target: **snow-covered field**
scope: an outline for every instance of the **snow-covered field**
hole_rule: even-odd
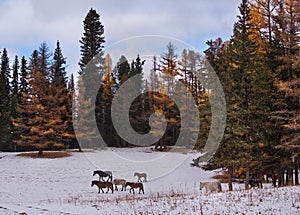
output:
[[[88,152],[84,153],[72,152],[72,156],[64,158],[50,159],[35,159],[17,156],[17,153],[0,153],[0,203],[0,214],[103,214],[300,214],[300,186],[277,188],[273,188],[268,184],[264,184],[264,189],[243,191],[243,185],[234,184],[235,191],[229,192],[226,184],[222,184],[223,192],[208,194],[199,190],[199,181],[213,181],[211,177],[217,173],[203,171],[202,169],[190,166],[191,160],[199,155],[195,153],[184,154],[178,153],[151,152],[150,148],[139,148],[135,149],[117,149]],[[111,170],[115,178],[124,178],[130,181],[137,181],[133,176],[134,171],[147,172],[149,180],[144,184],[146,194],[131,194],[127,191],[116,191],[112,194],[98,194],[98,187],[91,187],[91,181],[99,178],[91,175],[95,169]]]

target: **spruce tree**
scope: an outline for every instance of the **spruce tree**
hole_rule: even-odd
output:
[[[73,135],[68,133],[67,129],[67,125],[71,123],[72,118],[69,115],[71,111],[67,109],[70,108],[68,98],[67,79],[65,70],[66,60],[63,56],[59,41],[57,41],[56,48],[54,52],[52,64],[51,69],[51,93],[49,99],[55,99],[49,102],[50,107],[50,111],[55,112],[60,121],[55,123],[54,122],[53,127],[55,132],[60,135],[56,136],[58,143],[62,143],[66,145],[70,142],[69,137]]]
[[[0,79],[0,149],[1,151],[6,150],[9,148],[8,147],[11,135],[10,130],[11,126],[10,121],[10,90],[9,81],[10,75],[9,60],[7,50],[4,48],[2,52],[1,58]]]
[[[88,134],[81,136],[82,137],[80,141],[86,147],[93,147],[98,146],[100,141],[97,136],[97,132],[94,127],[97,127],[95,120],[95,114],[99,109],[99,104],[96,103],[97,92],[99,91],[101,81],[103,74],[103,43],[105,42],[103,34],[104,34],[104,27],[100,21],[100,15],[91,7],[83,22],[84,31],[83,36],[80,41],[81,47],[80,45],[81,57],[79,63],[80,68],[79,73],[81,82],[78,86],[79,95],[77,101],[78,103],[87,104],[83,106],[79,104],[77,106],[86,109],[82,110],[78,109],[78,121],[76,124],[80,130],[80,134],[84,129]],[[89,132],[88,129],[92,129]],[[78,124],[79,122],[83,125]],[[81,117],[85,116],[85,118]]]
[[[230,179],[233,173],[233,168],[238,168],[242,167],[247,169],[246,179],[246,188],[248,188],[249,171],[256,171],[256,167],[262,165],[263,151],[263,147],[268,144],[270,133],[272,126],[268,123],[270,119],[270,105],[272,101],[270,97],[272,82],[269,69],[265,65],[264,56],[260,51],[253,29],[249,1],[243,0],[239,8],[240,14],[237,21],[234,26],[234,30],[232,38],[229,44],[224,51],[225,57],[225,64],[218,60],[212,61],[212,65],[217,67],[218,74],[222,82],[226,97],[228,115],[226,128],[223,140],[214,158],[210,163],[215,162],[222,166],[227,166],[229,173],[229,190],[233,189]],[[206,53],[210,59],[218,59],[219,55],[213,56],[221,48],[219,44],[214,47],[210,42],[211,47],[210,51]]]
[[[28,70],[27,61],[24,56],[23,56],[21,60],[20,75],[20,84],[19,88],[21,96],[22,96],[23,93],[28,93],[29,88],[28,83]]]
[[[11,84],[12,94],[13,96],[18,94],[19,90],[19,63],[18,56],[15,56],[15,58],[12,70],[13,70],[13,75]]]

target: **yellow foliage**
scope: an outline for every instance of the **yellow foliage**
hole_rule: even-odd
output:
[[[264,148],[265,144],[261,142],[260,143],[259,141],[258,146],[262,148],[263,146]]]

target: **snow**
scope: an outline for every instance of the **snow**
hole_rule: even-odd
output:
[[[83,153],[72,152],[70,157],[51,159],[37,159],[15,156],[19,153],[0,153],[0,203],[0,214],[18,214],[22,213],[31,214],[108,214],[299,214],[300,208],[300,186],[277,188],[272,188],[270,184],[264,184],[264,189],[245,190],[241,184],[234,184],[234,192],[229,192],[226,184],[222,184],[223,193],[208,193],[199,190],[199,181],[213,181],[212,176],[217,174],[213,171],[207,171],[191,166],[192,159],[200,155],[195,152],[188,153],[164,152],[154,152],[149,148],[128,148],[124,149],[98,150]],[[130,181],[138,180],[132,176],[135,171],[147,173],[149,179],[144,184],[146,194],[130,194],[129,189],[106,194],[98,193],[98,187],[91,187],[91,180],[97,180],[99,176],[91,176],[95,169],[112,170],[114,178],[124,178]]]

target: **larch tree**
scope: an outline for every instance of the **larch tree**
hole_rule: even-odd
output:
[[[104,59],[104,65],[103,63],[104,71],[104,75],[103,79],[97,98],[97,103],[99,108],[96,114],[97,126],[101,134],[101,135],[108,146],[117,146],[115,145],[116,139],[116,134],[114,128],[112,124],[111,113],[111,105],[113,97],[113,86],[116,84],[112,75],[113,70],[112,67],[112,59],[109,54],[107,54]]]
[[[280,110],[274,111],[273,116],[274,120],[278,121],[282,129],[282,135],[280,141],[280,145],[276,148],[284,150],[284,156],[281,157],[280,168],[277,175],[281,175],[280,180],[280,185],[293,184],[293,169],[297,172],[297,176],[295,176],[295,183],[299,183],[298,175],[299,161],[299,141],[297,142],[299,135],[299,89],[300,67],[299,61],[300,57],[300,25],[299,27],[300,19],[300,8],[299,10],[300,2],[297,0],[287,0],[281,1],[276,13],[276,18],[275,39],[277,43],[275,59],[280,63],[276,68],[275,75],[275,79],[280,93],[284,95],[284,98],[280,100]],[[286,169],[287,173],[285,175],[284,173]]]
[[[49,59],[50,55],[47,46],[44,42],[39,48],[39,52],[35,50],[32,55],[30,61],[29,88],[28,93],[24,93],[17,110],[20,117],[13,121],[15,126],[23,130],[21,138],[14,141],[18,144],[22,146],[32,147],[38,150],[39,155],[43,155],[43,150],[47,149],[54,150],[63,147],[62,141],[58,141],[61,139],[63,130],[61,126],[63,124],[60,113],[62,112],[56,104],[57,99],[52,92],[50,86],[50,64]]]

